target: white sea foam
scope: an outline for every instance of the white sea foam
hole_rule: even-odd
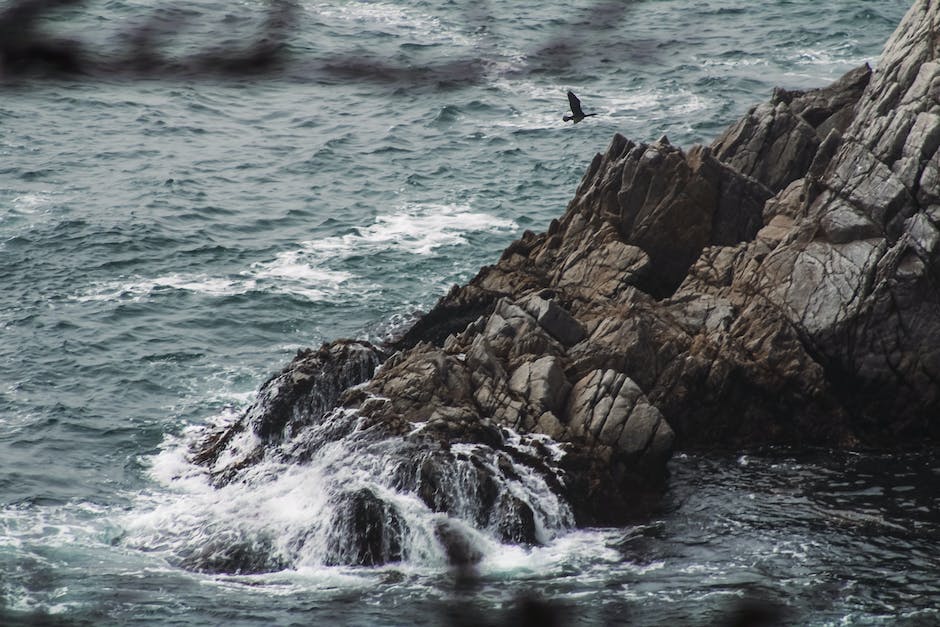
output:
[[[877,59],[857,55],[853,48],[853,42],[848,42],[844,45],[830,49],[816,48],[806,48],[798,50],[793,53],[784,60],[785,65],[792,67],[784,75],[800,79],[821,82],[830,81],[851,68],[857,67],[867,62],[875,65]]]
[[[701,56],[695,56],[694,59],[703,67],[748,67],[760,65],[761,66],[770,66],[769,60],[765,58],[758,58],[754,57],[748,58],[729,59],[719,58],[704,58]]]
[[[40,544],[47,547],[68,547],[76,544],[80,545],[95,544],[101,533],[99,520],[110,512],[107,508],[93,503],[81,502],[73,504],[60,506],[32,507],[6,507],[0,510],[0,547],[12,546],[17,547],[33,544]]]
[[[453,487],[454,516],[432,511],[415,493],[395,489],[391,478],[404,453],[402,439],[360,439],[359,418],[348,410],[337,410],[332,417],[297,434],[277,447],[261,446],[254,434],[242,433],[227,447],[235,452],[212,463],[213,471],[225,471],[257,451],[265,450],[261,460],[237,471],[237,479],[221,487],[212,486],[205,468],[190,463],[188,449],[200,431],[192,428],[176,438],[167,438],[161,452],[152,459],[150,475],[164,488],[139,497],[138,506],[122,520],[125,546],[163,553],[168,560],[185,562],[194,555],[200,567],[223,559],[235,547],[265,555],[268,567],[320,571],[336,551],[336,527],[343,496],[364,489],[391,507],[405,523],[402,544],[404,561],[395,567],[446,570],[448,561],[438,533],[442,523],[457,531],[490,562],[483,567],[494,571],[519,568],[520,564],[533,562],[533,571],[548,562],[561,562],[570,551],[571,540],[556,543],[574,523],[569,509],[549,488],[543,477],[526,466],[513,463],[512,479],[503,478],[495,459],[483,445],[454,444],[455,464]],[[501,544],[490,529],[476,529],[467,521],[473,518],[475,491],[463,495],[461,463],[469,469],[481,463],[488,467],[505,492],[528,504],[533,512],[537,538],[547,546],[537,550]],[[328,435],[338,422],[353,425],[351,433],[320,446],[311,460],[300,463],[294,457],[320,432]],[[233,413],[218,416],[219,425],[230,423]]]
[[[154,278],[136,277],[96,284],[75,298],[80,301],[125,301],[138,302],[149,299],[162,292],[176,290],[217,297],[239,295],[262,290],[274,293],[285,293],[303,296],[313,301],[332,299],[340,293],[342,284],[355,276],[350,273],[319,268],[302,261],[295,252],[280,254],[273,262],[255,264],[251,269],[229,277],[215,277],[202,274],[171,274]]]
[[[342,262],[354,256],[373,256],[391,252],[400,252],[423,256],[431,255],[442,248],[468,244],[467,236],[472,233],[510,232],[519,228],[516,222],[474,210],[466,204],[408,203],[391,213],[378,215],[371,224],[354,228],[352,233],[301,242],[299,247],[277,253],[273,260],[253,263],[248,269],[229,276],[213,276],[205,274],[172,273],[154,278],[135,276],[95,284],[73,298],[80,301],[142,301],[168,290],[178,290],[216,297],[238,295],[256,291],[296,295],[312,301],[337,301],[346,299],[351,291],[366,293],[377,287],[342,266]]]
[[[16,568],[0,575],[0,614],[7,616],[3,611],[57,615],[80,609],[84,604],[82,600],[76,600],[68,585],[36,585],[29,572],[44,573],[68,568],[77,569],[89,554],[101,555],[112,549],[107,541],[113,531],[107,524],[114,511],[110,508],[86,502],[75,502],[62,505],[7,505],[0,508],[0,554],[17,556]]]
[[[357,228],[350,234],[305,242],[302,252],[315,256],[347,258],[352,255],[373,254],[388,251],[398,251],[427,256],[442,247],[467,244],[466,235],[475,232],[495,232],[516,230],[518,226],[514,221],[495,217],[489,214],[472,210],[468,205],[430,203],[426,204],[408,203],[393,213],[378,216],[371,225]]]
[[[148,291],[152,292],[164,288],[169,288],[218,296],[240,294],[255,288],[255,282],[251,280],[234,279],[201,275],[189,275],[171,274],[154,279],[151,285],[147,286]]]
[[[29,193],[14,197],[11,203],[14,210],[22,214],[35,213],[53,202],[53,194],[46,192],[40,192],[36,193]]]
[[[0,228],[9,233],[6,229],[16,230],[32,228],[46,221],[55,213],[53,206],[56,201],[56,192],[43,191],[28,193],[16,196],[5,203],[0,203]],[[0,237],[0,248],[4,245],[5,237]]]
[[[706,109],[712,106],[710,99],[688,89],[678,89],[672,90],[659,88],[639,90],[635,92],[614,95],[608,94],[603,98],[594,103],[595,110],[611,115],[627,113],[636,113],[645,117],[654,116],[660,118],[669,118],[678,114],[683,115]]]
[[[607,546],[611,535],[609,531],[588,529],[562,534],[543,545],[534,547],[514,546],[500,546],[498,551],[488,552],[480,566],[481,574],[489,576],[511,575],[515,578],[561,576],[570,571],[573,559],[586,565],[620,564],[623,560],[622,553]],[[582,570],[580,576],[587,576],[587,570]]]
[[[851,47],[853,42],[847,42],[844,46],[829,49],[819,48],[806,48],[797,50],[793,56],[788,59],[789,62],[799,65],[820,65],[829,67],[843,64],[860,65],[870,59],[864,57],[860,57],[851,53]]]
[[[170,290],[186,291],[214,296],[222,296],[240,294],[255,289],[257,283],[252,279],[214,277],[196,274],[170,274],[155,278],[133,277],[95,284],[83,293],[75,297],[78,301],[127,301],[138,302],[146,299],[161,291]]]

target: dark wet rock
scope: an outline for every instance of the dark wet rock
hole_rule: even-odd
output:
[[[328,565],[348,565],[371,566],[400,561],[403,555],[403,535],[406,529],[406,524],[393,505],[381,499],[369,489],[363,488],[352,492],[342,493],[337,497],[339,501],[335,510],[333,523],[328,532],[329,552],[324,562]]]
[[[366,342],[347,340],[339,340],[315,350],[301,350],[282,371],[269,379],[261,388],[255,401],[242,417],[234,423],[205,434],[193,448],[192,459],[197,463],[211,467],[216,483],[223,484],[231,479],[238,470],[259,460],[267,449],[300,430],[305,425],[317,423],[336,406],[342,394],[352,387],[369,379],[384,356],[381,350]],[[219,458],[224,452],[228,457],[219,465]],[[240,444],[236,442],[240,437],[244,441]]]
[[[177,563],[181,567],[193,571],[205,573],[256,574],[276,571],[284,568],[285,564],[278,556],[270,539],[246,537],[235,530],[215,530],[210,539],[193,546],[187,547],[180,556]]]
[[[442,521],[435,527],[435,537],[440,542],[451,565],[457,567],[468,567],[479,563],[483,559],[483,554],[473,543],[466,533],[451,521]]]
[[[496,507],[496,527],[497,537],[504,542],[533,545],[538,543],[534,514],[530,506],[510,493],[504,493]]]

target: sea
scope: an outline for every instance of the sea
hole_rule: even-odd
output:
[[[862,63],[876,64],[882,47],[909,6],[907,0],[689,0],[315,1],[90,1],[50,3],[23,34],[80,51],[91,69],[80,74],[16,73],[0,65],[0,625],[723,625],[760,617],[798,625],[940,625],[940,455],[936,450],[911,453],[775,449],[674,454],[669,489],[651,520],[623,528],[567,529],[540,547],[492,545],[471,578],[432,555],[379,567],[332,567],[307,558],[266,573],[214,573],[188,569],[180,553],[202,544],[224,544],[257,529],[273,541],[319,515],[302,468],[281,482],[237,494],[213,489],[184,454],[200,426],[232,420],[250,404],[261,384],[303,348],[346,336],[380,342],[403,329],[456,283],[465,282],[526,230],[541,231],[564,212],[590,162],[617,133],[647,143],[666,135],[675,146],[708,142],[778,87],[821,87]],[[595,116],[575,125],[563,122],[569,88]]]

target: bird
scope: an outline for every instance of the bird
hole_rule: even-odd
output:
[[[568,90],[567,95],[572,115],[563,115],[563,122],[572,121],[576,124],[586,117],[597,115],[596,113],[585,114],[582,109],[580,100],[573,92]]]

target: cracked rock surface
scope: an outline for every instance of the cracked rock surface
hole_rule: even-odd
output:
[[[453,333],[441,346],[488,364],[485,386],[503,399],[499,415],[510,423],[580,443],[629,466],[638,456],[661,460],[672,442],[682,448],[737,447],[766,444],[844,446],[914,444],[940,435],[940,136],[940,5],[917,0],[888,43],[877,69],[858,67],[828,87],[807,91],[775,90],[771,102],[755,107],[708,147],[676,148],[665,138],[648,145],[615,136],[606,152],[595,157],[566,213],[542,234],[527,233],[466,286],[456,287],[399,343],[401,347]],[[520,324],[493,339],[492,318],[516,303],[530,302],[539,295],[566,312],[584,333],[575,343],[531,339],[535,326]],[[567,390],[567,402],[535,403],[518,382],[501,393],[500,378],[533,365],[550,354],[556,390]],[[475,324],[447,327],[437,322],[446,311],[472,311],[482,317]],[[648,407],[661,422],[651,429],[640,415]],[[543,346],[543,351],[509,349],[507,343]]]

